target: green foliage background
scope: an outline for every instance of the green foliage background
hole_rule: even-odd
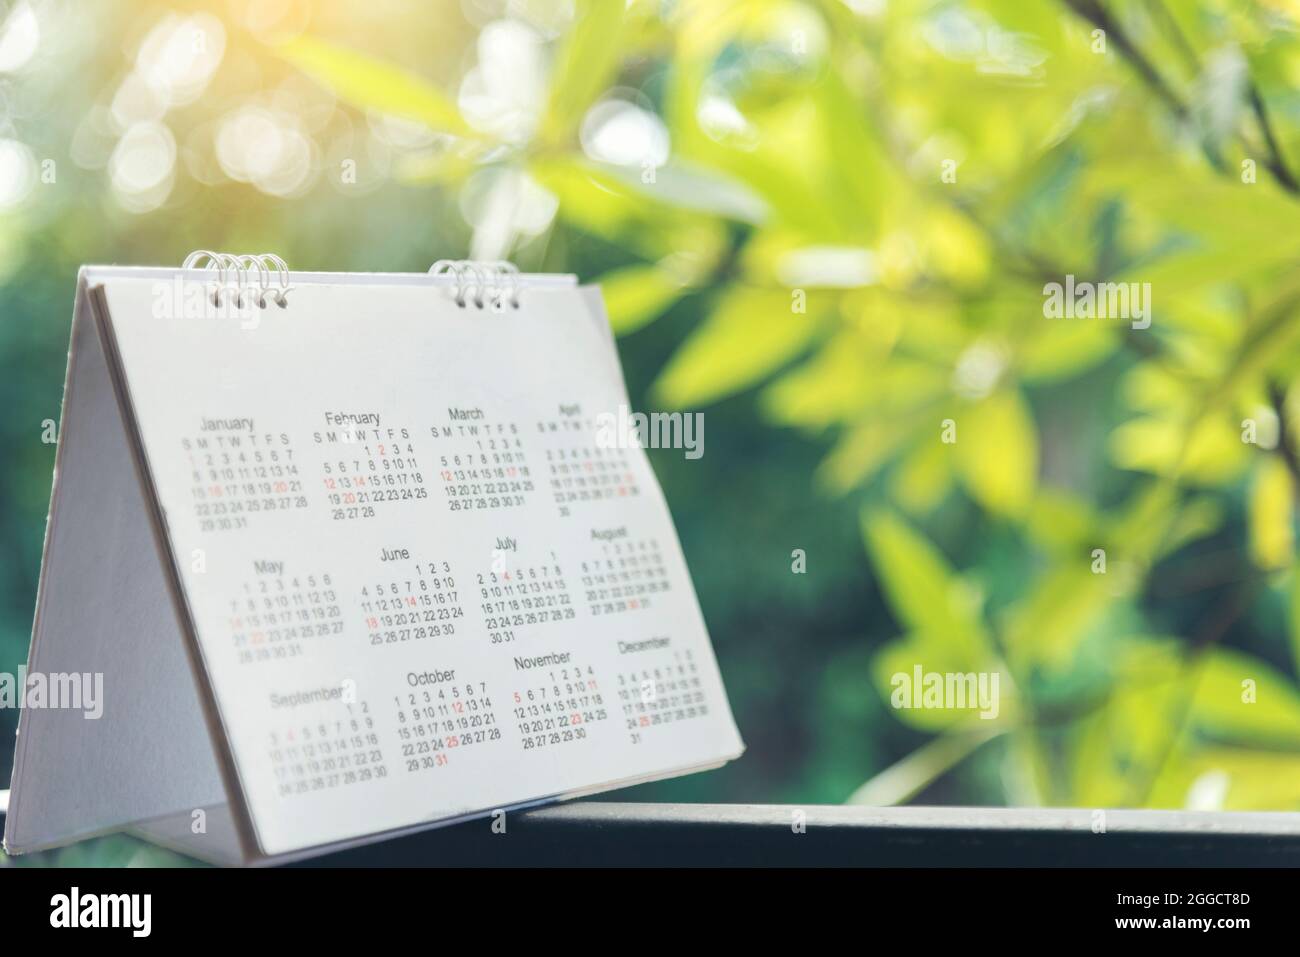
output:
[[[705,457],[651,453],[675,516],[749,753],[732,767],[620,794],[641,800],[991,804],[1300,809],[1300,593],[1294,568],[1300,228],[1300,4],[1289,1],[922,0],[511,3],[541,51],[537,85],[498,128],[473,115],[462,81],[504,5],[376,3],[284,4],[281,18],[257,22],[250,4],[79,4],[52,52],[5,85],[1,133],[58,162],[59,174],[0,219],[0,528],[0,667],[12,671],[26,656],[54,449],[40,442],[41,420],[57,417],[75,272],[81,262],[175,263],[193,248],[278,251],[297,269],[420,271],[437,258],[494,252],[535,271],[569,271],[602,284],[637,407],[706,411]],[[88,119],[107,109],[142,36],[172,10],[210,10],[224,26],[225,57],[203,96],[166,114],[184,161],[159,208],[131,214],[114,197],[109,169],[74,158]],[[209,171],[213,124],[243,104],[272,103],[313,117],[313,177],[285,196]],[[921,665],[928,671],[998,671],[1004,700],[998,718],[889,707],[890,675]],[[1043,286],[1070,273],[1082,280],[1151,283],[1152,326],[1043,317]],[[671,144],[663,162],[610,154],[591,131],[611,102]],[[146,852],[119,839],[72,849],[53,859],[119,863]],[[0,712],[0,765],[8,767],[14,714]],[[554,214],[523,224],[519,196]],[[355,159],[358,183],[341,182],[339,156]],[[480,216],[485,197],[507,198],[503,215]],[[807,574],[791,574],[792,550],[805,550]],[[957,442],[940,441],[944,420],[956,423]]]

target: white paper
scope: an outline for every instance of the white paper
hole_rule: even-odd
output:
[[[191,811],[224,800],[224,791],[147,507],[88,301],[80,284],[60,426],[59,448],[27,674],[102,676],[102,692],[94,713],[78,708],[24,708],[21,713],[12,781],[13,799],[5,820],[5,844],[11,852],[26,852],[116,830],[125,824],[180,813],[189,821]]]
[[[519,311],[462,309],[432,284],[302,282],[289,296],[289,308],[257,310],[254,317],[158,318],[163,283],[153,278],[111,278],[104,281],[113,334],[189,612],[260,847],[268,856],[722,762],[743,751],[668,509],[642,449],[599,447],[596,416],[627,406],[626,390],[606,333],[578,288],[526,288]]]

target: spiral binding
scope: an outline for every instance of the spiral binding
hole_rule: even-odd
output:
[[[456,282],[453,299],[459,307],[465,308],[472,302],[477,309],[491,308],[497,311],[504,309],[506,305],[514,309],[520,308],[520,285],[519,272],[516,266],[505,261],[440,260],[427,270],[430,276],[452,276]]]
[[[232,296],[237,308],[243,308],[248,295],[254,296],[251,301],[264,310],[270,300],[281,308],[287,307],[287,296],[292,288],[289,282],[289,270],[285,261],[277,255],[268,253],[245,255],[235,255],[204,250],[196,250],[188,255],[181,266],[185,270],[203,268],[213,273],[211,300],[218,307],[223,306],[223,295]]]
[[[239,309],[249,300],[264,310],[271,301],[281,308],[286,308],[288,293],[292,290],[288,266],[280,256],[269,253],[242,255],[196,250],[188,255],[181,266],[183,270],[202,269],[212,274],[210,299],[216,307],[232,300]],[[462,309],[472,304],[479,309],[491,308],[498,311],[507,307],[519,310],[521,282],[517,266],[505,261],[440,260],[427,270],[432,277],[450,276],[455,280],[453,300]]]

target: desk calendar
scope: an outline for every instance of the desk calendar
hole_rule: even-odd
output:
[[[278,257],[198,253],[178,269],[86,267],[80,276],[29,672],[103,675],[103,716],[94,721],[72,708],[23,710],[4,842],[11,852],[31,851],[122,828],[218,863],[280,862],[466,818],[489,815],[508,831],[508,809],[717,766],[743,751],[669,512],[643,450],[601,440],[597,419],[629,404],[599,292],[561,276],[520,276],[504,264],[442,263],[428,275],[290,273]]]

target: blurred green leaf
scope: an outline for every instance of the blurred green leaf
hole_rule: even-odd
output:
[[[1023,666],[1058,670],[1072,665],[1081,641],[1114,600],[1112,593],[1114,575],[1093,573],[1090,554],[1081,550],[1072,560],[1061,563],[1033,584],[1026,595],[1008,613],[1003,632],[1008,655]]]
[[[847,799],[846,803],[876,807],[889,806],[905,803],[932,782],[968,756],[976,749],[1000,733],[1001,729],[979,727],[939,736],[905,758],[880,772],[860,787]]]
[[[893,496],[904,509],[914,514],[926,514],[937,506],[953,486],[953,471],[947,447],[938,442],[921,442],[904,458],[891,486]]]
[[[1134,418],[1111,432],[1110,451],[1116,466],[1211,485],[1224,484],[1240,475],[1245,466],[1248,446],[1242,444],[1237,428],[1222,419],[1204,419],[1189,431],[1181,422],[1162,416]]]
[[[1071,730],[1072,741],[1070,793],[1077,802],[1086,806],[1108,807],[1150,804],[1150,800],[1162,785],[1158,780],[1170,751],[1177,750],[1179,742],[1171,738],[1183,713],[1183,668],[1177,643],[1133,636],[1117,648],[1113,683],[1098,707],[1082,714]],[[1183,795],[1180,791],[1176,805],[1181,807]]]
[[[1039,489],[1026,520],[1026,529],[1040,546],[1073,557],[1090,551],[1090,546],[1096,546],[1100,519],[1084,499],[1065,490],[1044,486]]]
[[[622,167],[605,164],[594,164],[612,179],[624,183],[630,191],[652,197],[654,202],[692,212],[718,216],[749,224],[760,224],[767,218],[769,211],[762,198],[739,182],[710,170],[678,161],[650,170],[640,167]],[[648,173],[653,173],[653,179],[646,179]]]
[[[913,440],[912,427],[915,423],[909,418],[898,417],[889,419],[871,419],[853,424],[839,440],[835,447],[818,470],[818,485],[834,494],[841,494],[866,481],[887,464],[891,457]]]
[[[701,259],[706,262],[718,253],[723,240],[719,227],[712,223],[686,214],[660,202],[646,191],[634,189],[624,177],[612,173],[607,167],[579,158],[547,158],[534,160],[529,167],[530,174],[559,200],[559,217],[577,228],[650,260],[661,260],[671,255]]]
[[[1280,811],[1300,809],[1300,755],[1258,750],[1219,748],[1205,748],[1188,755],[1184,767],[1174,769],[1176,774],[1181,771],[1185,783],[1183,805],[1203,810],[1250,811]],[[1171,800],[1160,802],[1164,805],[1172,804]]]
[[[1038,458],[1038,441],[1032,418],[1018,390],[1002,389],[967,408],[957,419],[957,440],[954,446],[957,471],[975,499],[992,512],[1013,517],[1023,516],[1032,499],[1037,480]]]
[[[895,514],[882,509],[864,510],[861,517],[862,530],[875,570],[891,609],[904,626],[950,647],[955,667],[945,670],[976,671],[991,659],[991,647],[982,620],[977,596],[959,580],[947,561],[931,543]]]
[[[1251,556],[1256,565],[1264,569],[1284,568],[1292,562],[1294,555],[1293,506],[1295,491],[1291,475],[1285,464],[1279,457],[1271,456],[1257,467],[1252,483],[1248,503],[1249,536]]]
[[[420,122],[433,130],[461,135],[470,132],[454,102],[441,91],[417,75],[383,61],[308,35],[302,35],[272,48],[276,54],[330,89],[341,99],[360,109]]]
[[[819,332],[820,324],[815,314],[794,312],[790,291],[735,287],[723,293],[710,317],[694,332],[673,356],[655,384],[654,391],[667,405],[678,408],[712,402],[758,383],[800,354]]]
[[[1216,648],[1207,653],[1194,672],[1192,719],[1202,732],[1241,743],[1279,747],[1300,748],[1300,690],[1269,665],[1252,656],[1226,648]]]
[[[635,331],[656,318],[681,297],[685,290],[684,284],[671,270],[657,265],[633,265],[607,273],[598,280],[611,326],[617,335],[625,335]]]
[[[765,417],[776,423],[818,428],[856,419],[878,396],[878,378],[889,348],[888,343],[871,343],[855,333],[843,332],[826,342],[810,360],[788,371],[764,390],[761,402]]]
[[[1114,353],[1120,342],[1121,333],[1100,323],[1083,322],[1071,324],[1057,324],[1022,345],[1018,360],[1021,373],[1025,381],[1038,383],[1059,381],[1073,377],[1095,366]]]
[[[1296,570],[1298,566],[1294,566],[1290,579],[1289,594],[1288,620],[1291,652],[1292,656],[1292,675],[1300,681],[1300,570]]]
[[[589,107],[608,86],[622,62],[623,42],[629,27],[627,4],[605,0],[580,0],[574,25],[565,37],[557,55],[550,82],[550,95],[542,128],[544,139],[552,143],[559,143],[572,133]]]

